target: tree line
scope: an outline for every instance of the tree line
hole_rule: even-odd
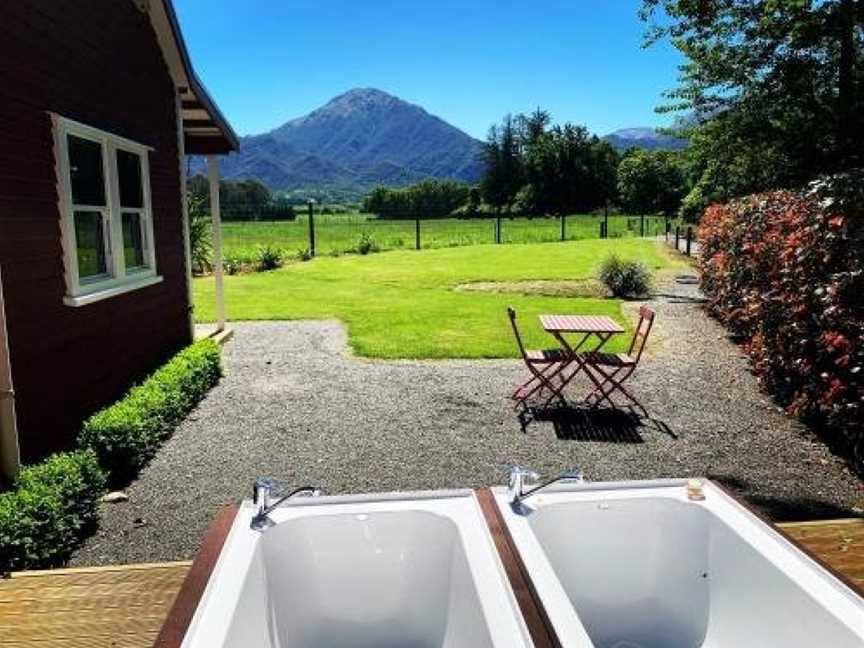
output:
[[[613,205],[629,213],[674,213],[678,208],[684,189],[684,175],[679,155],[673,152],[632,149],[620,154],[607,142],[589,133],[586,127],[567,123],[551,126],[551,114],[539,109],[530,114],[506,115],[500,125],[492,126],[483,149],[484,173],[480,183],[480,191],[484,201],[496,210],[531,215],[547,214],[558,215],[590,212]]]
[[[471,217],[497,215],[560,215],[590,212],[607,207],[635,214],[662,213],[673,214],[678,208],[685,189],[680,153],[632,149],[620,154],[608,143],[587,131],[586,127],[567,124],[552,126],[549,112],[538,110],[530,114],[506,115],[500,124],[492,127],[482,150],[484,172],[477,186],[446,180],[426,180],[404,188],[379,187],[370,192],[363,201],[363,210],[383,218],[400,218]]]
[[[457,181],[429,179],[403,188],[379,187],[370,192],[363,201],[363,210],[368,213],[376,214],[379,218],[413,218],[422,217],[429,218],[446,217],[467,203],[473,189],[467,184]]]

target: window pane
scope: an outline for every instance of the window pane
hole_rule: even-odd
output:
[[[74,216],[79,279],[84,280],[89,277],[94,277],[106,274],[106,263],[105,244],[102,215],[100,212],[86,211],[75,211]]]
[[[102,152],[102,147],[100,143],[69,135],[67,137],[70,168],[70,175],[73,204],[101,206],[105,206],[105,186],[103,173]]]
[[[141,161],[139,155],[123,150],[117,150],[117,164],[119,180],[120,200],[121,207],[143,207],[143,198],[141,168]]]
[[[140,268],[145,266],[144,250],[142,230],[142,223],[140,214],[136,213],[124,212],[122,216],[125,268],[128,269]]]

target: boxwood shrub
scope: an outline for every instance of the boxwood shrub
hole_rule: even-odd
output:
[[[54,454],[40,464],[22,468],[10,490],[0,493],[0,573],[19,569],[57,566],[65,562],[96,521],[99,499],[105,487],[105,476],[99,467],[96,455],[91,450]]]
[[[110,481],[115,485],[127,482],[152,458],[161,443],[169,437],[175,427],[221,377],[220,352],[217,344],[208,339],[196,342],[180,352],[143,382],[133,387],[123,399],[93,415],[85,422],[79,439],[82,447],[92,449],[96,454],[102,467],[109,472]]]
[[[708,309],[742,341],[760,381],[789,412],[811,421],[826,440],[847,455],[864,475],[864,275],[864,173],[854,172],[813,183],[803,191],[779,191],[746,197],[728,204],[710,206],[703,216],[699,233],[702,280]]]

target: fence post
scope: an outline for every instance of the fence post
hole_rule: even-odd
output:
[[[315,241],[314,218],[314,208],[315,200],[310,199],[308,203],[309,234],[310,256],[315,257]]]
[[[562,214],[561,219],[561,241],[565,241],[566,239],[566,214]]]
[[[641,216],[640,214],[640,237],[644,238],[645,234],[645,217],[643,213]]]
[[[608,200],[605,204],[604,213],[604,226],[603,228],[604,234],[603,238],[608,238],[609,234],[608,235],[609,213],[609,205]]]
[[[676,251],[681,251],[679,250],[680,234],[680,226],[676,225],[675,232],[675,247]]]
[[[692,229],[692,226],[688,226],[686,232],[686,255],[689,257],[691,254]]]
[[[500,213],[497,217],[496,222],[495,236],[497,245],[501,243],[501,218]]]
[[[420,218],[415,218],[415,250],[421,250]]]
[[[664,234],[665,240],[668,243],[671,226],[670,222],[669,221],[668,216],[664,216],[664,220],[665,230]]]

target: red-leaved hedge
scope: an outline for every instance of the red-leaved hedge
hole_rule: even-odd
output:
[[[858,469],[864,471],[864,310],[864,176],[851,174],[814,183],[801,192],[781,191],[755,195],[706,209],[699,228],[701,279],[710,312],[725,324],[742,342],[764,387],[791,413],[809,420],[839,448],[846,451]]]

